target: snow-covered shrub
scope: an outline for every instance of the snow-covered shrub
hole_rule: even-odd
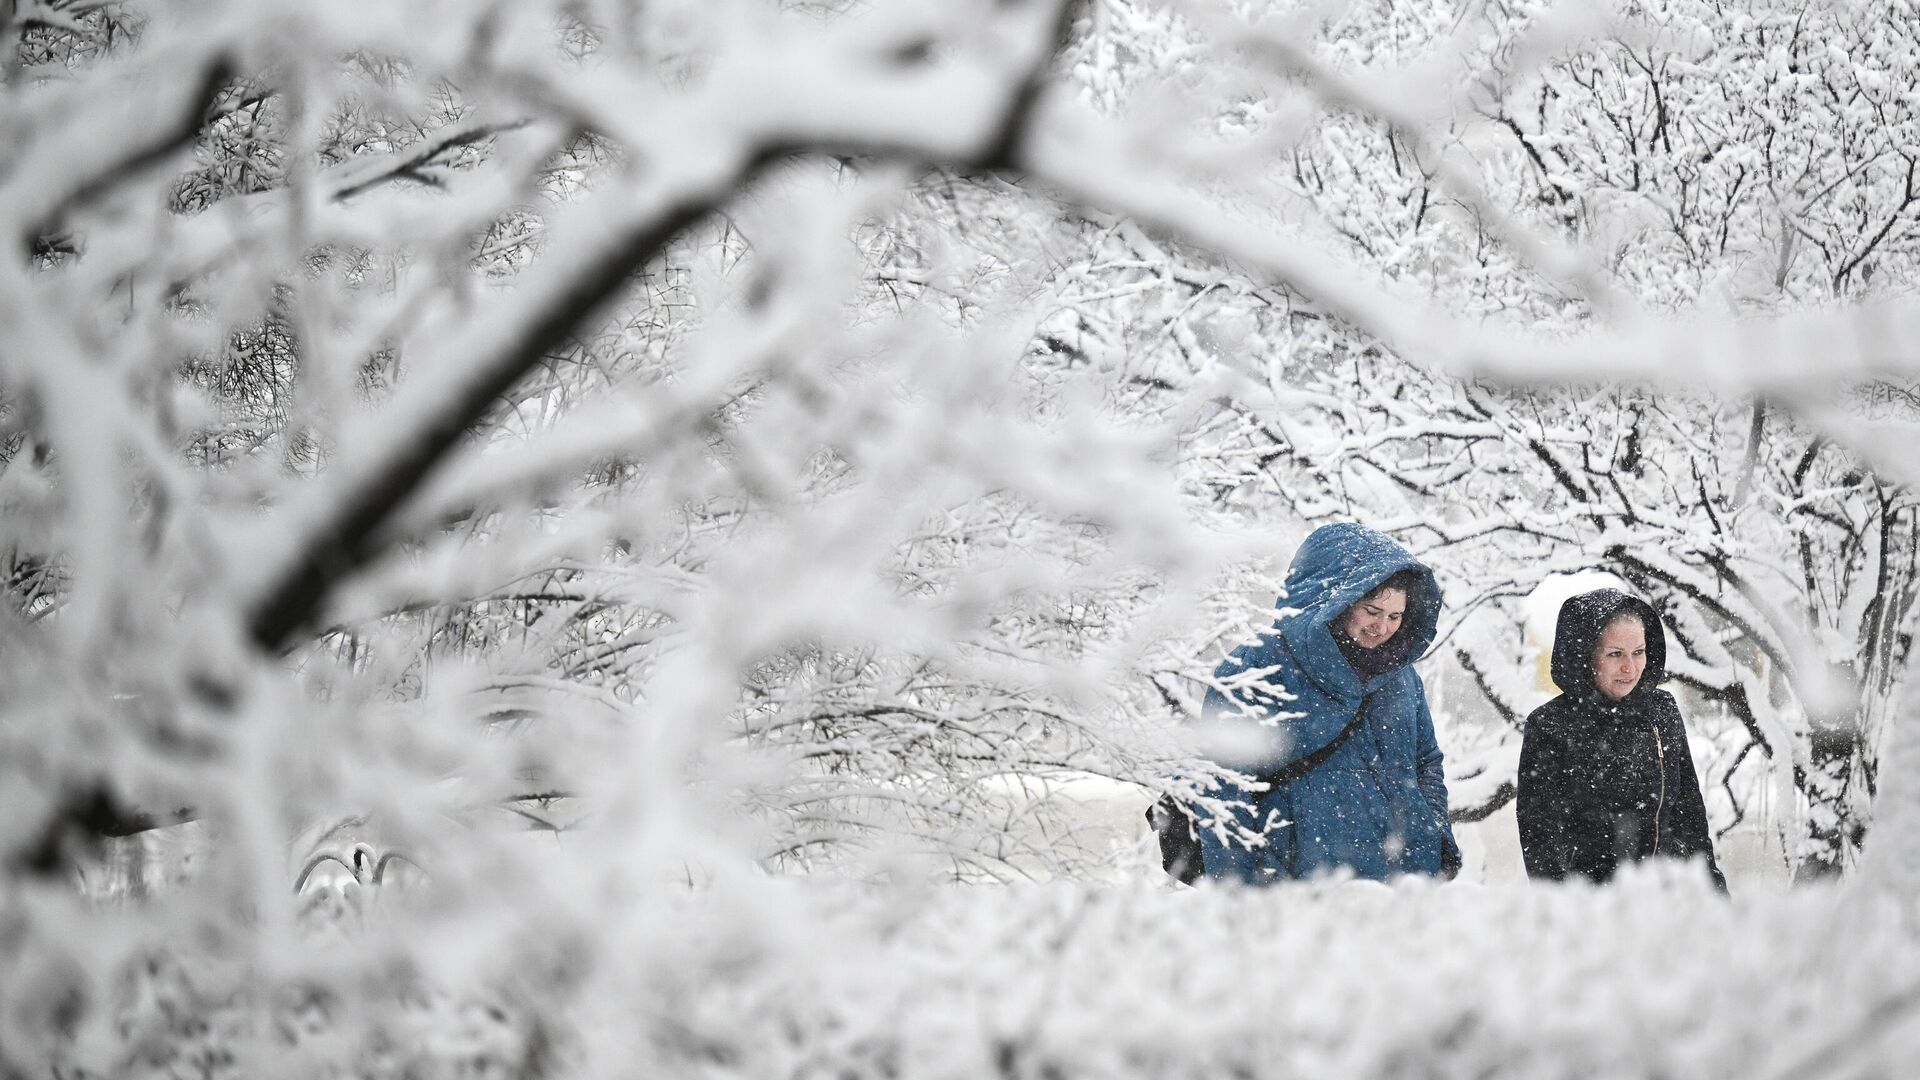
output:
[[[1613,886],[1477,887],[1328,882],[1264,890],[1176,889],[1154,884],[877,889],[803,880],[734,879],[713,890],[673,887],[569,902],[536,888],[514,932],[461,939],[443,926],[380,918],[320,938],[344,957],[329,971],[241,990],[166,954],[129,972],[111,1010],[122,1048],[94,1057],[84,1037],[61,1056],[62,1075],[148,1076],[277,1074],[436,1077],[603,1075],[612,1072],[699,1077],[914,1077],[1153,1078],[1317,1075],[1446,1078],[1897,1075],[1920,1049],[1911,1015],[1920,962],[1920,915],[1910,894],[1831,887],[1722,899],[1685,867],[1629,874]],[[424,969],[384,968],[372,961],[398,933],[428,935]],[[555,881],[600,877],[573,857],[541,860]]]

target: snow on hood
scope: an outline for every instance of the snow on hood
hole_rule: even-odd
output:
[[[1436,638],[1442,597],[1432,571],[1398,543],[1378,531],[1356,523],[1344,522],[1319,527],[1305,540],[1293,559],[1278,606],[1282,613],[1279,630],[1301,657],[1322,653],[1321,639],[1332,648],[1332,624],[1353,604],[1397,572],[1412,570],[1418,578],[1399,632],[1390,646],[1405,652],[1403,663],[1411,663],[1423,656]]]

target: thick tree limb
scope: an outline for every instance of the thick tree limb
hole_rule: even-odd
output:
[[[237,76],[234,60],[222,53],[212,56],[183,99],[168,110],[168,119],[82,178],[35,218],[21,239],[30,246],[39,238],[57,236],[63,231],[63,221],[76,210],[90,204],[135,175],[159,163],[193,142],[199,136],[207,115],[222,89]],[[5,198],[6,188],[0,186],[0,201]]]
[[[248,637],[264,652],[283,652],[312,626],[336,586],[395,542],[388,525],[493,403],[570,336],[685,229],[716,211],[772,164],[799,152],[844,153],[848,147],[825,138],[812,142],[770,134],[726,162],[695,167],[665,185],[648,212],[614,212],[608,235],[577,246],[566,265],[554,268],[520,296],[525,318],[484,326],[456,340],[444,353],[461,371],[393,411],[387,445],[332,488],[325,503],[298,525],[294,550],[273,569],[245,609]],[[1071,25],[1071,2],[1055,5],[1051,41],[1035,52],[1031,68],[1019,74],[986,138],[957,164],[968,167],[1000,167],[1024,144],[1043,76]],[[854,147],[860,153],[932,165],[938,157],[921,146],[881,142]],[[602,202],[625,198],[625,193],[611,193]]]

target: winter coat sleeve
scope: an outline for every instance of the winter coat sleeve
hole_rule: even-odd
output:
[[[1433,721],[1423,685],[1415,676],[1418,727],[1417,780],[1422,797],[1432,812],[1442,840],[1442,875],[1449,880],[1458,874],[1463,861],[1461,851],[1451,829],[1449,802],[1444,773],[1444,756],[1438,744]]]
[[[1684,723],[1676,702],[1667,694],[1661,720],[1661,736],[1667,750],[1670,773],[1669,789],[1672,793],[1672,822],[1673,854],[1683,858],[1704,856],[1707,868],[1716,889],[1724,894],[1729,893],[1725,877],[1717,863],[1700,783],[1691,755]]]
[[[1565,879],[1574,869],[1571,858],[1573,790],[1565,748],[1543,707],[1530,715],[1524,728],[1517,780],[1517,822],[1524,863],[1531,878]]]

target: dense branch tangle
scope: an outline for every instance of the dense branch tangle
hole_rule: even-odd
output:
[[[686,94],[664,93],[647,72],[600,66],[590,93],[570,91],[512,60],[403,57],[400,75],[417,79],[424,66],[462,95],[519,101],[523,114],[463,123],[458,105],[377,160],[360,153],[317,173],[294,138],[310,131],[317,87],[273,84],[287,73],[235,73],[228,48],[238,38],[270,57],[287,37],[282,11],[234,12],[225,35],[200,43],[161,34],[124,64],[168,69],[171,92],[125,103],[124,130],[151,129],[136,140],[93,131],[80,168],[16,170],[7,187],[9,238],[23,251],[55,227],[98,239],[114,226],[91,211],[155,184],[155,168],[202,135],[239,159],[235,169],[211,171],[172,201],[190,209],[233,201],[231,217],[210,209],[185,224],[205,260],[177,287],[196,294],[245,266],[212,246],[235,220],[252,239],[292,240],[295,265],[394,210],[416,215],[421,251],[461,245],[472,220],[462,198],[434,203],[431,187],[478,195],[489,212],[544,162],[538,150],[569,145],[587,131],[617,146],[626,165],[576,207],[549,212],[542,258],[516,273],[515,303],[468,321],[466,332],[416,332],[437,316],[416,313],[330,335],[328,282],[304,282],[279,339],[301,357],[266,388],[288,407],[265,414],[270,427],[297,416],[328,451],[317,481],[277,492],[279,529],[238,568],[236,608],[251,647],[272,655],[299,649],[322,629],[341,584],[388,555],[434,537],[450,523],[441,508],[465,506],[459,491],[443,491],[423,514],[419,496],[452,459],[473,450],[467,435],[676,241],[796,155],[844,155],[923,168],[939,162],[986,171],[1014,162],[1045,75],[1070,23],[1068,3],[1011,4],[987,33],[954,50],[933,47],[947,27],[844,21],[813,29],[806,50],[748,36],[702,62],[712,65]],[[61,372],[87,367],[82,339],[58,322],[69,306],[29,299],[71,285],[21,276],[18,264],[4,279],[18,301],[5,312],[8,339],[62,343],[9,372],[9,391],[32,398],[56,418],[100,395],[106,384],[76,385]],[[309,24],[311,37],[346,55],[388,40],[433,40],[401,15],[360,25],[330,17]],[[337,372],[385,352],[412,373],[364,424],[352,421],[360,381]],[[35,433],[72,488],[120,489],[113,475],[86,476],[82,432],[56,423]],[[188,679],[207,708],[244,708],[246,686],[210,672],[224,665],[211,660]],[[35,163],[70,153],[71,130],[33,127],[16,160]],[[519,128],[535,153],[507,150],[466,160],[463,175],[444,169],[444,159]],[[82,242],[67,277],[111,291],[120,275]],[[602,444],[549,464],[550,478],[591,469],[619,446]],[[95,819],[103,788],[78,780],[75,810]],[[108,415],[138,412],[116,389],[108,392]],[[948,122],[930,134],[917,118],[938,109]],[[262,445],[259,437],[226,444],[218,455]],[[139,367],[137,347],[107,362]],[[141,466],[165,477],[172,465],[152,459]],[[186,505],[187,530],[206,527]],[[392,140],[372,140],[361,149],[388,150]],[[101,92],[81,81],[71,97]],[[206,114],[218,92],[227,106]],[[350,148],[334,131],[328,146]]]

